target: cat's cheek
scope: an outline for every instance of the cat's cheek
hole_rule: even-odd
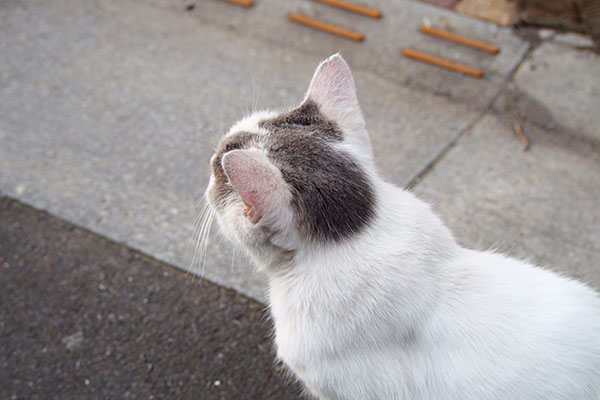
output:
[[[238,198],[230,200],[223,215],[224,223],[229,231],[235,233],[237,240],[247,244],[254,241],[258,231],[260,231],[261,219],[254,214],[252,208]]]
[[[234,191],[232,191],[231,198],[227,207],[231,209],[231,218],[235,220],[235,225],[238,230],[252,230],[262,219],[263,215],[259,213],[254,205],[246,202]]]
[[[245,217],[241,214],[242,212],[241,208],[229,204],[222,213],[217,213],[217,221],[223,236],[232,243],[236,245],[242,245],[247,244],[249,235],[248,232],[249,227]]]

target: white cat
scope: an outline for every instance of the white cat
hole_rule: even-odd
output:
[[[211,161],[212,177],[206,194],[224,233],[242,248],[269,279],[269,304],[275,325],[277,354],[318,399],[477,399],[600,399],[600,296],[585,285],[540,268],[499,254],[462,249],[449,231],[423,201],[377,177],[370,144],[349,68],[338,54],[319,64],[302,105],[285,113],[259,112],[236,123],[221,141]]]

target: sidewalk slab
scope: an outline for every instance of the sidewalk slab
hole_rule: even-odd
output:
[[[264,301],[264,282],[240,256],[234,256],[214,229],[205,266],[191,266],[192,224],[199,211],[194,207],[208,183],[208,161],[218,140],[231,124],[254,108],[294,106],[303,96],[316,65],[331,53],[309,54],[251,37],[246,38],[213,25],[202,23],[188,13],[171,11],[137,2],[54,0],[40,7],[28,2],[3,2],[0,8],[0,124],[0,191],[181,268],[198,268],[204,277]],[[377,159],[384,175],[401,186],[411,179],[479,116],[466,105],[397,84],[359,68],[355,76]]]
[[[241,8],[221,0],[207,0],[194,3],[196,7],[191,14],[202,23],[220,26],[245,37],[251,36],[320,57],[340,51],[354,69],[359,68],[376,74],[388,81],[412,86],[468,103],[475,107],[485,107],[498,91],[500,85],[521,60],[530,45],[512,34],[510,28],[501,28],[496,25],[417,1],[400,0],[396,1],[375,0],[369,1],[369,6],[379,9],[383,15],[382,19],[372,19],[312,1],[296,0],[285,1],[271,0],[256,1],[251,9]],[[401,54],[404,47],[410,47],[482,69],[487,76],[483,79],[477,79],[405,58]],[[465,36],[499,45],[502,49],[499,55],[492,55],[450,42],[419,33],[418,28],[426,20],[435,26],[457,32]],[[289,22],[286,15],[291,12],[297,12],[365,34],[365,42],[359,43]],[[180,10],[186,9],[184,3],[167,0],[139,0],[144,3]]]
[[[600,142],[600,81],[599,74],[600,56],[590,51],[578,50],[566,45],[549,42],[543,44],[532,53],[520,66],[514,78],[516,87],[546,108],[553,116],[556,123],[577,135],[581,135]]]
[[[598,207],[600,167],[600,154],[584,142],[574,140],[568,135],[548,135],[531,124],[524,127],[533,144],[527,153],[507,122],[489,114],[467,132],[447,155],[414,190],[418,195],[432,203],[434,208],[454,232],[460,243],[468,247],[483,250],[494,248],[510,255],[550,267],[567,275],[587,282],[600,289],[600,211]]]

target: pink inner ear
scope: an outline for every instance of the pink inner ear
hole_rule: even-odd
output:
[[[263,153],[258,150],[234,150],[227,153],[223,156],[222,163],[223,168],[233,186],[240,196],[248,208],[245,215],[254,223],[260,221],[265,214],[273,210],[275,205],[280,187],[281,178],[278,171],[269,161]]]
[[[357,106],[357,102],[354,83],[349,67],[339,54],[335,54],[321,63],[315,72],[309,88],[308,97],[315,101],[323,107],[329,109],[337,109],[347,107]]]

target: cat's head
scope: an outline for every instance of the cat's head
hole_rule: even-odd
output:
[[[360,234],[374,219],[376,197],[373,185],[375,173],[370,142],[356,96],[354,83],[350,70],[341,56],[336,54],[320,64],[315,72],[304,100],[299,106],[282,113],[264,111],[252,115],[236,123],[221,140],[211,160],[211,176],[207,196],[223,232],[245,249],[258,265],[267,266],[292,258],[298,249],[319,245],[331,245]]]

